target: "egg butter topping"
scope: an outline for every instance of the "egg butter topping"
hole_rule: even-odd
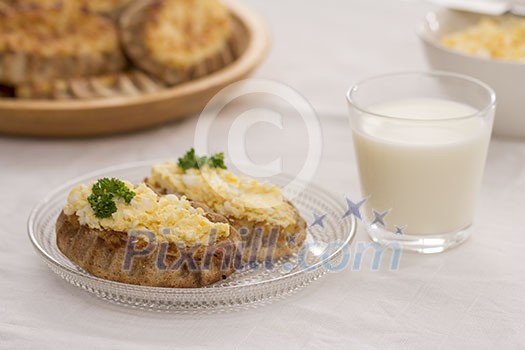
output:
[[[124,198],[116,196],[112,199],[115,204],[115,211],[107,217],[97,216],[89,200],[93,193],[93,188],[96,184],[95,182],[88,185],[80,185],[72,189],[68,197],[67,204],[63,210],[66,215],[76,214],[81,225],[86,225],[93,229],[100,229],[124,232],[146,230],[154,233],[160,241],[183,242],[187,244],[200,244],[207,245],[215,242],[210,242],[210,235],[213,234],[215,240],[229,236],[230,230],[229,224],[212,222],[204,216],[204,210],[200,208],[193,208],[185,196],[180,198],[174,195],[159,196],[145,184],[135,185],[126,181],[121,182],[134,194],[128,203]]]
[[[148,181],[156,187],[164,189],[169,193],[180,193],[195,201],[203,202],[219,214],[232,218],[253,221],[264,222],[285,227],[295,224],[295,215],[292,206],[284,200],[280,188],[268,182],[263,182],[251,178],[238,176],[222,167],[216,166],[209,162],[197,167],[189,167],[185,169],[179,164],[172,162],[167,162],[153,166],[150,177]]]

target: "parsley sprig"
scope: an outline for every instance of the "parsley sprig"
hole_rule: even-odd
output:
[[[228,169],[224,163],[224,155],[222,152],[211,156],[211,157],[204,156],[200,157],[196,155],[194,148],[191,148],[186,154],[178,159],[178,166],[185,170],[192,168],[198,169],[206,165],[212,168]]]
[[[90,205],[94,212],[96,217],[101,218],[107,218],[117,211],[117,208],[114,199],[116,197],[122,198],[125,202],[129,204],[136,194],[125,185],[121,180],[114,178],[101,178],[92,186],[92,194],[87,198]]]

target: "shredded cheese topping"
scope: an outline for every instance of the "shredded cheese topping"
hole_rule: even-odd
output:
[[[52,57],[70,55],[89,55],[111,53],[119,50],[119,40],[117,30],[110,20],[99,15],[84,11],[74,0],[53,6],[44,6],[10,7],[0,10],[0,51],[20,52],[37,55],[44,57]]]
[[[172,68],[182,68],[189,67],[219,52],[226,43],[231,33],[231,22],[229,13],[226,7],[216,0],[164,0],[152,11],[152,15],[147,19],[144,29],[144,39],[146,47],[157,61]]]

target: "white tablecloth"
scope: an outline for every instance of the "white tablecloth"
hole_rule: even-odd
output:
[[[26,234],[26,221],[32,206],[52,189],[70,179],[96,169],[119,163],[157,158],[174,158],[192,146],[197,117],[153,129],[123,136],[78,140],[42,140],[0,137],[0,349],[83,349],[204,348],[360,348],[443,348],[500,349],[525,348],[525,264],[523,258],[525,235],[522,222],[525,216],[525,142],[494,139],[491,144],[473,236],[466,244],[442,254],[427,256],[403,254],[399,271],[390,271],[387,260],[377,272],[370,269],[370,256],[366,257],[361,271],[346,270],[330,274],[289,298],[257,309],[217,315],[181,315],[149,312],[125,308],[102,301],[64,282],[50,271],[33,250]],[[280,81],[296,89],[308,99],[320,116],[323,135],[322,160],[313,181],[340,197],[360,198],[344,94],[350,85],[367,76],[395,70],[422,69],[426,68],[414,30],[415,24],[424,14],[425,5],[391,0],[273,1],[249,0],[249,4],[268,20],[274,35],[273,52],[254,76]],[[251,132],[246,142],[249,155],[255,162],[267,162],[280,156],[290,172],[304,162],[304,127],[291,113],[283,118],[283,131],[264,123]],[[236,117],[233,113],[219,118],[210,140],[215,148],[227,147],[227,128]],[[366,234],[360,229],[356,241],[367,241]]]

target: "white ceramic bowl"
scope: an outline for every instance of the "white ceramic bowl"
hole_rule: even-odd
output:
[[[441,45],[440,40],[446,34],[463,29],[478,22],[481,15],[451,10],[443,10],[435,12],[431,12],[426,15],[425,19],[418,29],[418,33],[423,43],[424,50],[430,65],[433,69],[451,71],[470,75],[487,83],[496,91],[498,104],[494,126],[494,134],[501,136],[525,137],[525,63],[512,62],[483,58],[461,53]]]

